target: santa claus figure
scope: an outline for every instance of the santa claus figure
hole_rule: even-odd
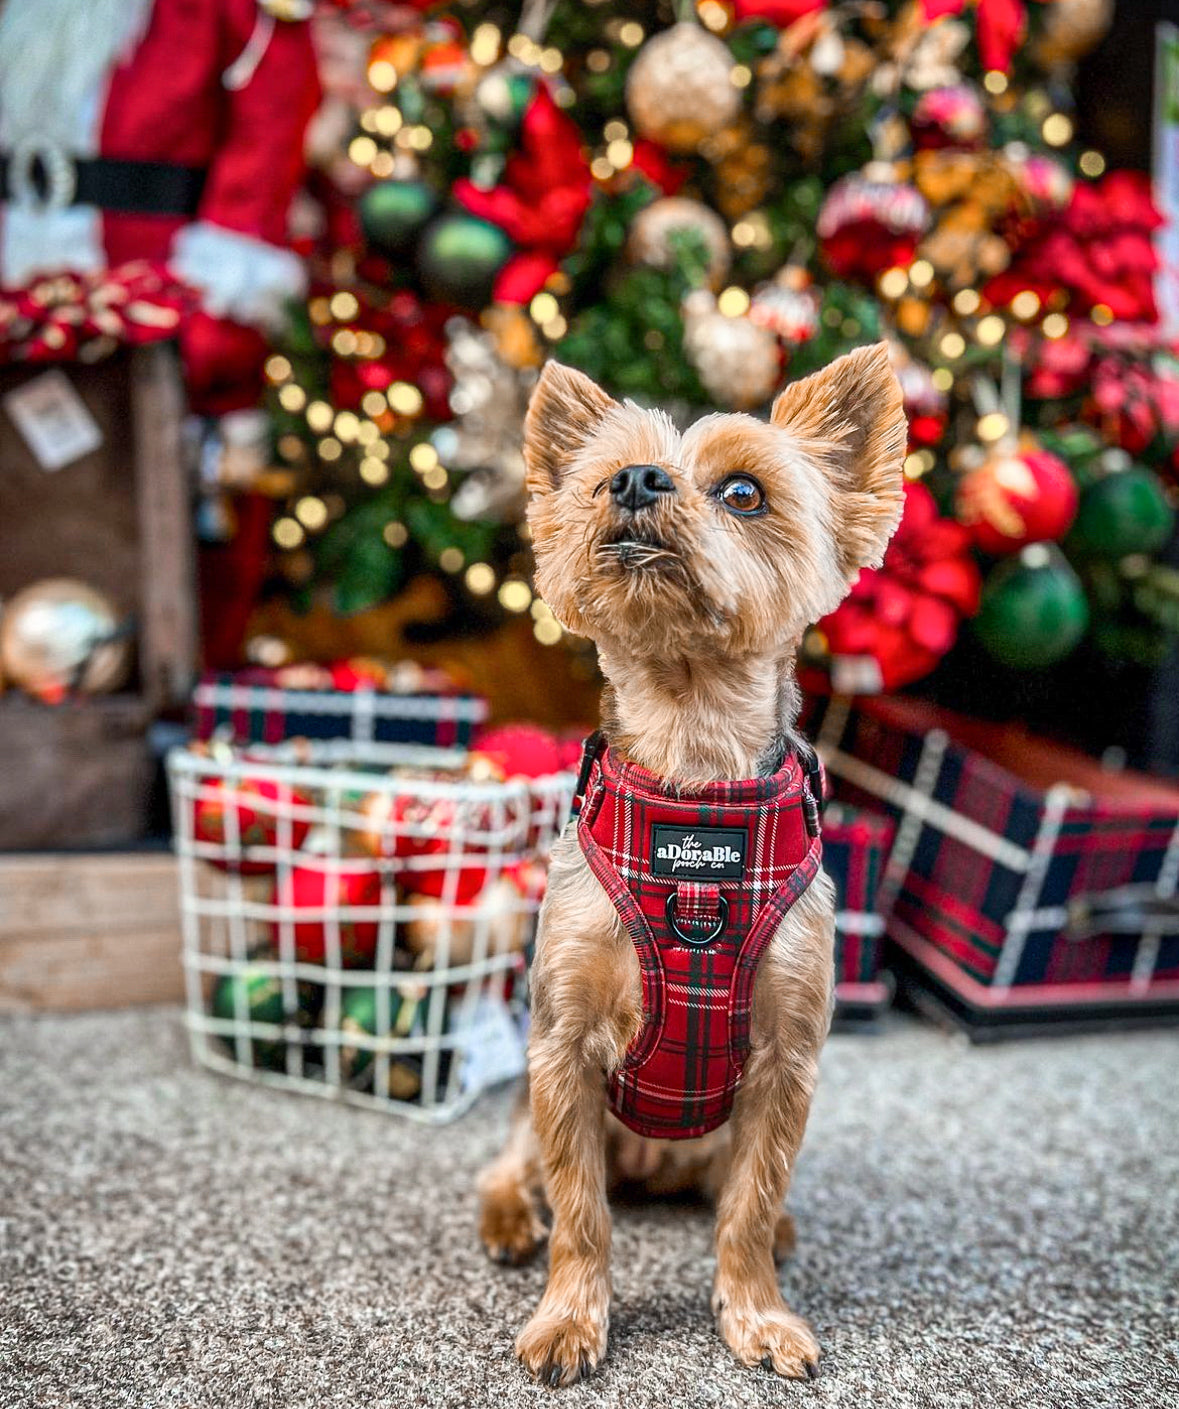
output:
[[[258,397],[266,334],[282,323],[287,303],[303,290],[303,266],[286,244],[287,211],[302,174],[303,133],[319,99],[309,24],[312,0],[0,0],[0,286],[21,287],[38,274],[60,271],[90,272],[138,259],[160,260],[201,295],[201,311],[186,324],[181,340],[193,408],[212,415],[250,404]]]

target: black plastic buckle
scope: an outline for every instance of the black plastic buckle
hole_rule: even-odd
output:
[[[601,730],[597,730],[590,734],[584,741],[581,761],[572,804],[571,812],[574,817],[579,815],[593,765],[605,746],[605,737]]]
[[[817,837],[821,834],[821,820],[824,801],[824,775],[820,759],[814,748],[806,741],[801,741],[798,752],[804,772],[803,809],[805,823],[810,836]]]

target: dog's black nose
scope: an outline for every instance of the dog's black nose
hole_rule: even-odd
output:
[[[610,483],[611,496],[617,505],[633,513],[650,506],[656,502],[659,495],[675,492],[675,485],[667,473],[656,465],[632,465],[623,468],[614,475]]]

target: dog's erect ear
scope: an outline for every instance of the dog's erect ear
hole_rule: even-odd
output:
[[[842,356],[825,369],[787,387],[775,400],[770,417],[775,425],[794,436],[820,461],[834,485],[835,534],[844,570],[851,575],[861,567],[877,565],[900,518],[904,500],[902,467],[907,445],[907,424],[900,385],[890,361],[887,344],[882,342]]]
[[[587,440],[604,415],[618,404],[588,376],[551,358],[545,365],[531,397],[525,421],[524,452],[527,488],[533,495],[546,493],[557,487],[566,459]]]

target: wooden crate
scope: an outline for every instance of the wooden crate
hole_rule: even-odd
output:
[[[184,992],[175,859],[167,853],[142,853],[0,856],[0,1012],[113,1008],[142,1003],[180,1000]]]
[[[69,365],[62,368],[100,427],[104,441],[98,449],[56,472],[46,473],[0,409],[0,600],[47,576],[76,576],[105,592],[136,624],[137,659],[134,677],[125,692],[50,709],[11,690],[0,702],[0,849],[120,844],[142,837],[148,818],[148,794],[154,767],[147,741],[148,726],[159,709],[184,702],[193,681],[196,656],[196,607],[190,509],[181,442],[183,396],[174,348],[161,344],[118,354],[94,366]],[[44,373],[41,367],[17,366],[0,369],[0,395]]]

